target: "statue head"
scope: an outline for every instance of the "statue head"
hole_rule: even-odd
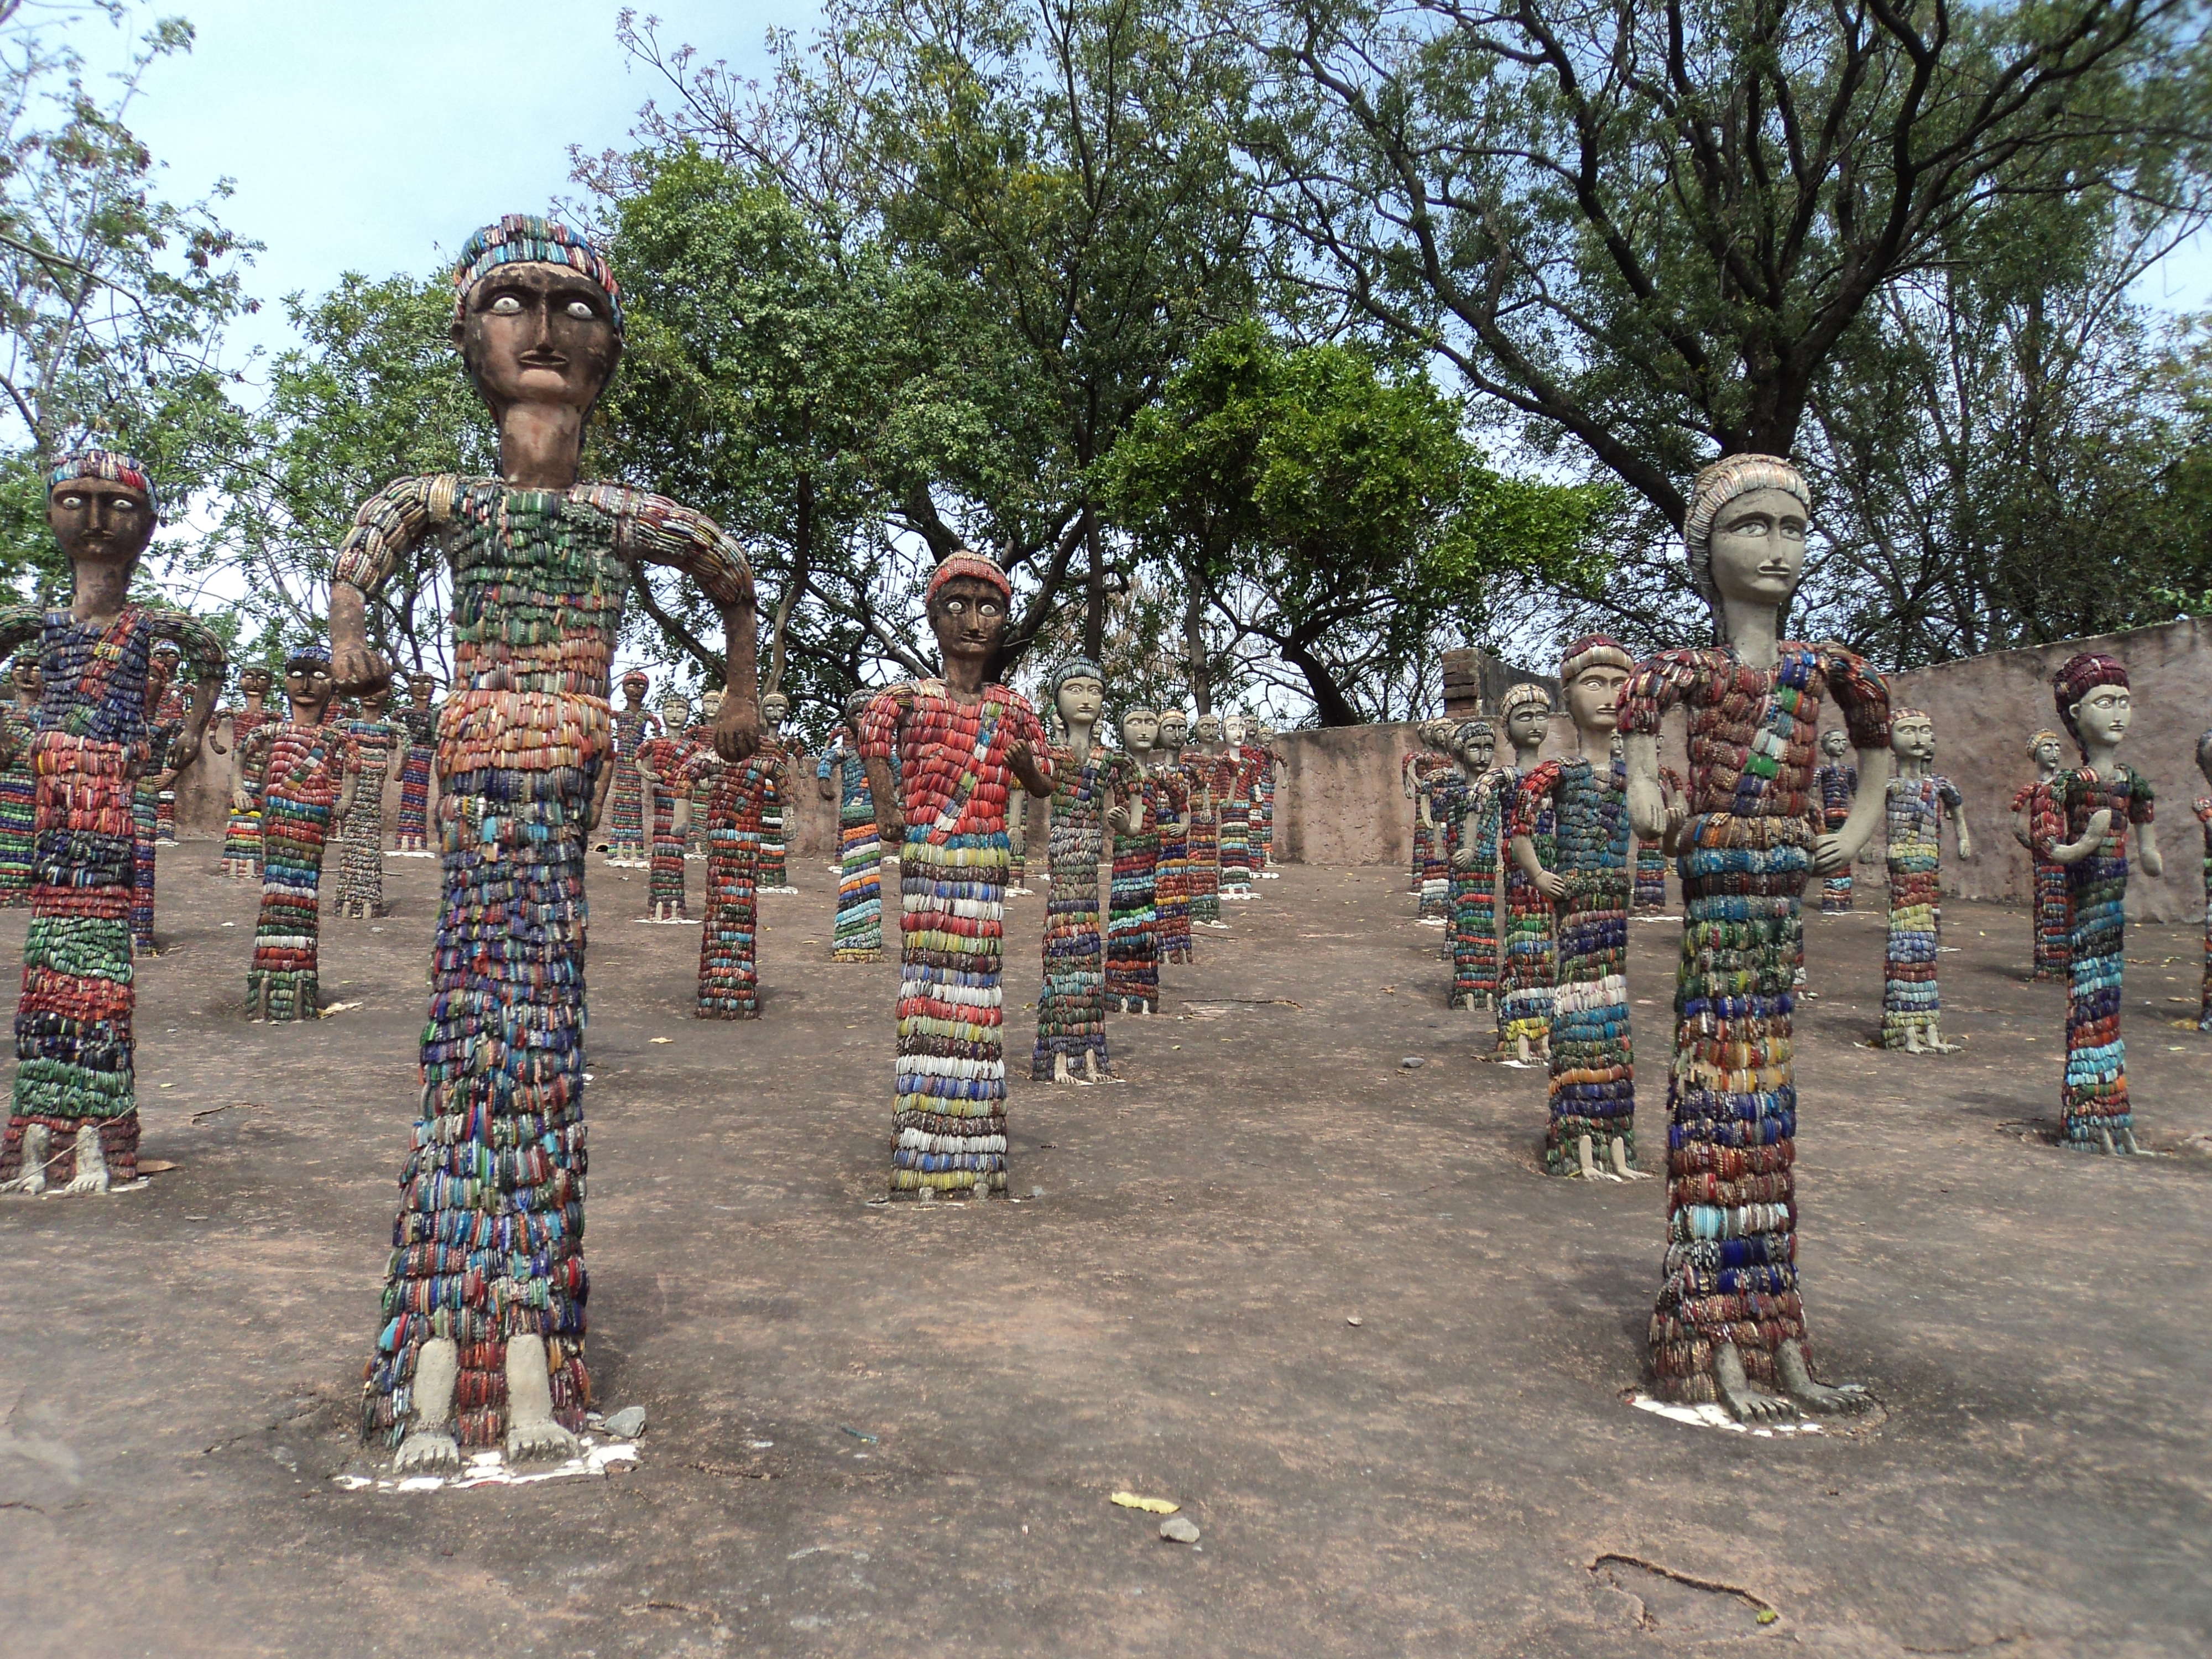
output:
[[[1832,763],[1840,761],[1850,745],[1848,733],[1841,728],[1831,728],[1822,733],[1820,741],[1820,752]]]
[[[771,691],[763,695],[759,701],[763,720],[770,727],[780,727],[789,716],[789,698],[780,691]]]
[[[10,665],[10,674],[13,685],[20,690],[35,694],[42,690],[42,675],[39,657],[31,652],[26,651],[17,654]]]
[[[1723,600],[1779,607],[1788,605],[1802,575],[1810,520],[1810,494],[1799,471],[1781,457],[1747,453],[1725,457],[1699,471],[1682,527],[1685,549],[1693,584],[1712,608],[1716,630],[1726,639]]]
[[[650,688],[650,677],[642,671],[634,670],[624,673],[620,682],[627,708],[635,710],[641,707]]]
[[[475,232],[464,244],[452,271],[457,297],[450,335],[471,378],[496,420],[518,404],[542,404],[587,411],[604,392],[622,355],[623,339],[619,289],[603,255],[565,224],[535,216],[510,215]]]
[[[1617,701],[1636,665],[1626,648],[1607,635],[1591,635],[1569,647],[1562,659],[1560,679],[1566,708],[1578,732],[1594,735],[1609,735],[1619,726]]]
[[[1060,664],[1047,683],[1049,699],[1065,728],[1072,731],[1079,726],[1088,728],[1095,726],[1103,709],[1104,696],[1103,672],[1088,658],[1075,656]]]
[[[1188,715],[1180,709],[1169,709],[1160,714],[1158,725],[1158,739],[1160,747],[1170,752],[1179,752],[1189,740],[1189,723]]]
[[[2054,773],[2064,767],[2064,739],[2060,732],[2045,728],[2033,733],[2027,742],[2026,751],[2030,762],[2042,770]]]
[[[1243,745],[1248,734],[1248,723],[1242,714],[1232,713],[1224,717],[1223,728],[1225,739],[1231,745]]]
[[[1157,711],[1143,707],[1133,707],[1125,711],[1121,718],[1120,729],[1124,744],[1133,753],[1141,755],[1151,751],[1158,745],[1162,736],[1162,719]]]
[[[134,568],[159,523],[158,495],[146,468],[129,454],[88,446],[64,456],[50,471],[46,521],[71,562]]]
[[[1196,742],[1202,747],[1211,748],[1219,744],[1223,738],[1222,722],[1218,716],[1209,713],[1199,715],[1192,729]]]
[[[995,561],[963,549],[938,563],[927,588],[926,612],[947,670],[957,660],[988,665],[1002,641],[1011,604],[1011,582]]]
[[[2116,657],[2086,652],[2069,659],[2053,678],[2054,699],[2063,725],[2086,757],[2091,746],[2116,746],[2132,720],[2131,693],[2127,669]]]
[[[1276,728],[1264,722],[1258,725],[1255,729],[1256,736],[1260,743],[1265,744],[1272,742],[1277,734]]]
[[[1501,701],[1500,714],[1507,742],[1517,753],[1529,752],[1540,747],[1548,729],[1551,705],[1548,693],[1540,685],[1525,682],[1509,689]]]
[[[1495,760],[1496,732],[1488,719],[1477,717],[1462,721],[1457,728],[1455,736],[1459,751],[1469,771],[1476,773],[1488,771]]]
[[[699,701],[701,722],[711,725],[717,718],[725,695],[722,688],[712,688],[702,691]]]
[[[393,693],[392,686],[388,683],[384,685],[364,690],[359,693],[359,702],[363,712],[371,715],[380,715],[387,710]]]
[[[275,678],[272,672],[265,666],[256,665],[244,667],[240,673],[240,687],[243,695],[265,696],[271,688]]]
[[[319,724],[335,690],[331,671],[329,648],[319,643],[305,646],[294,652],[285,665],[284,686],[295,720],[304,724]]]
[[[1433,718],[1419,721],[1416,726],[1416,732],[1424,746],[1437,752],[1449,754],[1455,751],[1456,729],[1454,722],[1448,720]]]
[[[680,693],[671,691],[663,696],[657,711],[665,728],[672,733],[678,732],[689,724],[690,705],[688,697]]]
[[[1891,749],[1903,761],[1923,763],[1932,761],[1936,749],[1932,719],[1926,711],[1906,708],[1893,708],[1891,716]]]

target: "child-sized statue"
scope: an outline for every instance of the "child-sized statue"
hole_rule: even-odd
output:
[[[390,688],[374,688],[360,695],[361,713],[343,724],[356,747],[358,769],[338,816],[340,851],[339,915],[356,919],[374,919],[389,914],[383,893],[383,798],[392,761],[408,738],[407,726],[389,716]]]
[[[1504,866],[1505,909],[1498,1007],[1498,1052],[1511,1049],[1514,1058],[1505,1063],[1525,1067],[1548,1055],[1555,958],[1553,902],[1516,858]],[[1533,772],[1549,726],[1550,696],[1540,685],[1527,682],[1510,688],[1501,701],[1501,717],[1514,757],[1508,778],[1499,780],[1501,819],[1510,825],[1522,787]],[[1526,829],[1540,866],[1556,856],[1553,808],[1544,801]],[[1502,826],[1501,836],[1518,832]]]
[[[1427,896],[1431,866],[1435,861],[1435,826],[1425,811],[1427,794],[1425,785],[1431,773],[1447,763],[1439,748],[1431,741],[1431,728],[1443,723],[1423,720],[1415,728],[1423,747],[1404,752],[1401,763],[1401,793],[1405,799],[1414,804],[1408,890],[1424,902],[1420,915],[1428,917]]]
[[[399,798],[392,856],[428,857],[428,790],[436,740],[439,714],[434,677],[420,670],[407,676],[409,702],[397,717],[406,743],[400,763]]]
[[[876,962],[882,957],[881,869],[884,849],[878,828],[879,814],[860,749],[858,723],[875,694],[863,690],[847,697],[844,720],[816,769],[821,799],[837,802],[840,842],[839,883],[832,937],[832,960],[839,962]]]
[[[2142,867],[2154,878],[2163,873],[2155,837],[2153,792],[2148,779],[2116,757],[2132,718],[2132,696],[2126,666],[2112,657],[2084,653],[2070,659],[2053,678],[2054,696],[2062,720],[2080,750],[2083,763],[2053,778],[2033,836],[2034,851],[2067,868],[2069,896],[2069,988],[2066,1032],[2067,1054],[2062,1091],[2065,1139],[2075,1149],[2109,1153],[2136,1153],[2121,1028],[2130,827],[2139,830]]]
[[[132,784],[150,759],[145,693],[150,651],[156,639],[176,640],[191,667],[195,690],[171,758],[196,754],[226,668],[222,648],[213,634],[181,612],[143,611],[127,599],[133,576],[158,520],[156,492],[143,468],[129,456],[94,447],[67,455],[50,473],[46,520],[74,569],[70,606],[50,612],[20,605],[0,610],[0,655],[36,639],[43,689],[32,750],[37,848],[15,1035],[17,1059],[9,1121],[0,1150],[0,1185],[35,1194],[57,1182],[71,1193],[102,1192],[136,1181],[139,1125],[134,1085],[134,985],[129,925],[133,880]]]
[[[1179,758],[1188,737],[1188,719],[1182,711],[1171,709],[1161,714],[1158,728],[1158,749],[1150,773],[1160,840],[1154,890],[1154,904],[1160,962],[1182,965],[1194,962],[1194,945],[1191,922],[1189,845],[1192,791]]]
[[[651,922],[669,924],[689,923],[684,860],[693,810],[693,784],[701,768],[702,750],[684,734],[689,723],[690,701],[678,693],[665,697],[659,711],[663,732],[640,744],[635,758],[647,807],[650,839],[648,896]]]
[[[892,1193],[986,1197],[1006,1186],[1006,1089],[1003,1058],[1003,900],[1010,860],[1005,817],[1011,779],[1040,799],[1054,790],[1052,763],[1040,722],[1024,698],[986,678],[1005,632],[1012,586],[995,562],[963,550],[940,562],[927,585],[927,614],[940,649],[944,675],[891,688],[871,700],[860,722],[860,744],[883,842],[900,848],[902,946]]]
[[[636,767],[636,754],[644,742],[664,734],[661,720],[646,703],[651,677],[639,670],[626,672],[620,683],[623,702],[613,714],[615,751],[611,789],[607,809],[608,837],[605,850],[607,864],[620,867],[646,867],[649,860],[647,838],[649,825],[647,791]]]
[[[259,879],[262,858],[259,779],[247,770],[243,759],[245,747],[257,730],[272,717],[266,705],[274,678],[269,668],[257,665],[244,669],[240,675],[241,706],[229,714],[231,750],[234,757],[235,780],[224,841],[222,873],[234,879]],[[226,751],[211,738],[209,744],[219,753]]]
[[[459,257],[452,339],[499,426],[501,477],[404,478],[364,502],[333,573],[331,632],[341,687],[360,690],[390,678],[365,636],[366,605],[410,549],[434,538],[452,561],[454,681],[438,726],[436,821],[443,884],[428,1025],[421,1041],[420,1113],[404,1170],[378,1337],[366,1369],[362,1428],[410,1474],[457,1469],[463,1447],[501,1445],[510,1459],[572,1455],[591,1394],[585,1366],[585,853],[612,773],[610,663],[638,561],[666,564],[690,577],[724,619],[729,690],[714,742],[725,760],[744,761],[758,747],[753,580],[740,548],[710,520],[661,495],[578,478],[586,420],[614,372],[623,344],[618,291],[603,258],[565,226],[515,216],[471,235]]]
[[[31,769],[32,738],[35,735],[40,686],[37,657],[27,652],[17,654],[11,665],[9,681],[14,700],[0,720],[0,738],[4,739],[9,758],[0,769],[0,908],[22,908],[30,902],[34,850],[35,780]]]
[[[1415,890],[1419,898],[1418,914],[1422,921],[1447,926],[1450,907],[1449,871],[1437,805],[1437,790],[1456,769],[1455,726],[1447,720],[1421,720],[1416,729],[1425,748],[1407,755],[1401,763],[1401,779],[1408,796],[1414,801]]]
[[[1917,1054],[1957,1052],[1958,1046],[1942,1040],[1937,961],[1941,908],[1941,824],[1943,816],[1953,821],[1960,859],[1972,857],[1972,836],[1964,817],[1961,795],[1951,781],[1929,770],[1936,744],[1930,715],[1921,709],[1893,709],[1891,742],[1896,770],[1887,784],[1886,811],[1889,916],[1881,1046]]]
[[[1823,759],[1814,773],[1814,798],[1821,828],[1827,833],[1837,833],[1848,817],[1856,797],[1859,781],[1857,769],[1844,759],[1850,748],[1850,736],[1840,728],[1832,728],[1821,734],[1819,745]],[[1821,910],[1823,914],[1846,914],[1853,909],[1853,872],[1848,867],[1823,877]]]
[[[1159,951],[1155,905],[1160,837],[1157,819],[1161,797],[1154,766],[1160,721],[1155,710],[1137,706],[1124,711],[1120,728],[1129,765],[1129,797],[1119,819],[1109,814],[1114,830],[1105,967],[1105,1002],[1109,1011],[1139,1014],[1157,1012],[1159,990]]]
[[[1569,647],[1559,671],[1564,698],[1577,732],[1578,751],[1572,758],[1540,763],[1522,777],[1513,811],[1511,855],[1524,876],[1553,905],[1556,966],[1549,1035],[1551,1072],[1546,1166],[1553,1175],[1621,1180],[1643,1177],[1635,1156],[1634,1080],[1626,962],[1633,845],[1626,807],[1625,769],[1613,757],[1619,696],[1636,663],[1625,648],[1605,635],[1590,635]],[[1555,828],[1552,857],[1540,859],[1535,829],[1548,813]]]
[[[763,749],[773,751],[774,764],[764,775],[766,792],[763,798],[760,851],[757,865],[757,892],[794,895],[798,890],[790,884],[787,872],[785,810],[792,750],[782,732],[789,714],[789,700],[781,691],[770,691],[760,699],[764,726]]]
[[[1638,834],[1662,835],[1669,815],[1659,778],[1658,736],[1665,711],[1679,705],[1689,714],[1687,816],[1674,833],[1686,909],[1668,1090],[1668,1243],[1663,1282],[1650,1323],[1650,1360],[1658,1392],[1678,1402],[1717,1402],[1744,1422],[1863,1407],[1864,1391],[1813,1379],[1797,1270],[1792,978],[1802,952],[1802,901],[1808,878],[1847,866],[1880,820],[1890,760],[1888,693],[1879,676],[1843,647],[1782,641],[1779,626],[1802,573],[1810,498],[1801,474],[1781,458],[1739,453],[1698,473],[1683,526],[1691,574],[1713,611],[1716,647],[1666,651],[1639,666],[1620,698],[1630,812]],[[1819,834],[1810,817],[1814,747],[1823,699],[1834,696],[1856,751],[1862,788],[1841,830]]]
[[[2064,739],[2059,732],[2045,729],[2034,733],[2027,744],[2027,757],[2037,769],[2036,780],[2016,793],[2011,803],[2014,837],[2029,852],[2033,877],[2033,980],[2063,980],[2068,971],[2068,939],[2070,923],[2067,873],[2063,866],[2036,853],[2032,828],[2039,814],[2049,810],[2048,790],[2064,764]]]
[[[332,825],[343,823],[359,791],[360,751],[346,721],[325,720],[335,690],[328,656],[319,646],[296,652],[285,665],[289,719],[261,726],[240,753],[241,769],[259,781],[263,828],[263,893],[247,980],[246,1010],[249,1019],[280,1023],[319,1018],[319,884]]]
[[[1459,772],[1467,779],[1443,828],[1449,866],[1452,913],[1448,955],[1453,967],[1449,1006],[1478,1012],[1492,1008],[1497,997],[1499,965],[1498,908],[1504,802],[1500,792],[1508,774],[1495,766],[1496,732],[1489,720],[1476,718],[1462,722],[1455,732]]]
[[[1067,741],[1052,750],[1053,792],[1048,842],[1051,881],[1042,939],[1042,983],[1036,1004],[1037,1024],[1031,1079],[1058,1083],[1100,1080],[1112,1075],[1105,1034],[1105,981],[1098,881],[1106,823],[1126,831],[1134,799],[1142,807],[1130,757],[1098,748],[1091,740],[1106,697],[1103,672],[1090,659],[1076,656],[1061,664],[1048,684],[1048,694]]]

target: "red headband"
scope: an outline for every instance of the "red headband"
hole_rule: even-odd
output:
[[[951,580],[963,577],[979,580],[996,588],[1005,600],[1012,600],[1011,581],[995,561],[963,549],[955,552],[939,563],[927,583],[926,603],[933,602],[941,588]]]

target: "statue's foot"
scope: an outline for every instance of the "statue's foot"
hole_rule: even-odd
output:
[[[1593,1137],[1586,1132],[1577,1136],[1578,1176],[1588,1182],[1601,1179],[1618,1179],[1609,1172],[1599,1168],[1595,1161]]]
[[[548,1417],[510,1420],[505,1441],[505,1453],[508,1463],[519,1463],[534,1461],[565,1461],[578,1455],[580,1449],[575,1436]]]
[[[1094,1049],[1086,1049],[1084,1057],[1084,1067],[1088,1081],[1094,1083],[1101,1081],[1102,1077],[1097,1062],[1097,1052]]]
[[[1530,1065],[1533,1061],[1531,1046],[1526,1036],[1520,1036],[1516,1037],[1516,1058],[1522,1066]]]
[[[1056,1085],[1072,1082],[1067,1057],[1064,1053],[1056,1053],[1054,1057],[1052,1081]]]
[[[2120,1154],[2126,1155],[2153,1156],[2145,1149],[2142,1148],[2136,1141],[2130,1128],[2122,1128],[2114,1139]]]
[[[462,1462],[459,1446],[452,1434],[442,1429],[419,1429],[406,1435],[394,1457],[393,1473],[404,1476],[444,1475],[459,1474]]]
[[[1714,1378],[1724,1407],[1737,1421],[1754,1425],[1788,1420],[1797,1415],[1797,1407],[1788,1399],[1758,1388],[1750,1383],[1735,1344],[1725,1343],[1716,1350],[1713,1364]]]
[[[48,1184],[46,1169],[51,1155],[50,1130],[45,1123],[32,1123],[26,1127],[21,1141],[19,1176],[0,1187],[0,1190],[36,1195],[43,1193]]]
[[[1800,1344],[1787,1340],[1777,1347],[1776,1364],[1789,1395],[1803,1409],[1826,1415],[1850,1414],[1865,1410],[1875,1402],[1863,1385],[1852,1383],[1831,1386],[1816,1382],[1812,1376]]]
[[[1908,1027],[1905,1033],[1904,1048],[1908,1054],[1919,1054],[1926,1052],[1921,1039],[1918,1027]]]
[[[111,1178],[104,1157],[96,1127],[88,1123],[80,1126],[75,1142],[75,1176],[62,1190],[68,1194],[103,1194],[110,1190]]]
[[[1625,1138],[1617,1136],[1610,1139],[1609,1155],[1615,1178],[1626,1181],[1653,1178],[1650,1174],[1634,1168],[1630,1161]]]
[[[2113,1136],[2108,1128],[2100,1127],[2098,1131],[2098,1139],[2102,1152],[2108,1156],[2118,1155]]]

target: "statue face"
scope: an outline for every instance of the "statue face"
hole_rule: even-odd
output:
[[[725,694],[720,690],[711,690],[702,693],[700,702],[702,720],[710,722],[717,717]]]
[[[763,720],[771,726],[779,726],[788,717],[789,703],[787,697],[781,692],[770,692],[761,699],[761,708]]]
[[[1247,723],[1241,715],[1231,714],[1224,718],[1223,726],[1224,734],[1227,741],[1233,744],[1242,744],[1247,737]]]
[[[388,684],[375,690],[362,691],[359,700],[365,713],[380,715],[388,707],[391,700],[392,691]]]
[[[2075,722],[2086,745],[2117,745],[2132,721],[2132,698],[2129,688],[2106,685],[2092,688],[2086,696],[2071,707]]]
[[[2054,738],[2046,738],[2036,744],[2033,752],[2033,762],[2040,768],[2053,771],[2060,770],[2064,765],[2064,749],[2060,741]]]
[[[334,689],[329,665],[319,661],[301,660],[287,665],[284,679],[287,697],[295,703],[306,705],[318,710],[327,704]]]
[[[946,666],[957,660],[988,663],[999,647],[1007,620],[1006,601],[995,586],[978,578],[956,577],[947,581],[929,606],[928,617]]]
[[[418,707],[427,706],[434,695],[434,683],[432,678],[427,674],[416,673],[408,677],[408,686],[410,702]]]
[[[1439,720],[1427,720],[1419,723],[1416,731],[1424,745],[1431,749],[1448,753],[1455,751],[1456,745],[1455,730],[1450,722]]]
[[[22,690],[35,692],[41,688],[41,678],[40,665],[35,659],[27,657],[16,660],[11,667],[11,680],[15,686]]]
[[[1832,762],[1841,760],[1849,744],[1848,734],[1840,729],[1831,729],[1821,735],[1820,746],[1823,755]]]
[[[1103,708],[1104,690],[1102,683],[1095,678],[1078,675],[1062,682],[1056,696],[1056,706],[1062,720],[1071,727],[1094,726]]]
[[[1528,703],[1518,706],[1507,715],[1505,722],[1508,741],[1517,750],[1532,749],[1540,744],[1548,729],[1549,712],[1542,704]]]
[[[1131,709],[1125,714],[1120,726],[1124,744],[1133,752],[1149,751],[1157,746],[1160,739],[1162,722],[1156,714],[1147,709]]]
[[[1936,750],[1932,721],[1921,714],[1893,720],[1891,743],[1892,751],[1902,759],[1921,762],[1931,761]]]
[[[1170,712],[1161,715],[1158,725],[1158,737],[1161,746],[1171,750],[1179,750],[1188,743],[1189,730],[1188,717],[1180,712]]]
[[[1199,717],[1193,729],[1197,741],[1200,744],[1209,745],[1218,744],[1222,740],[1222,724],[1218,717],[1212,714],[1203,714]]]
[[[856,727],[873,694],[865,690],[854,694],[846,700],[842,711],[846,721]]]
[[[243,672],[240,678],[241,692],[249,696],[265,696],[273,684],[273,676],[268,669],[258,667]]]
[[[519,262],[497,267],[471,290],[465,314],[453,325],[452,337],[476,386],[496,417],[517,404],[535,403],[586,410],[595,403],[611,379],[623,350],[605,292],[586,276],[566,265]]]
[[[1494,731],[1485,722],[1480,725],[1469,724],[1461,726],[1459,735],[1460,752],[1465,763],[1473,770],[1478,772],[1488,770],[1494,761],[1496,742]]]
[[[657,711],[664,724],[672,731],[688,724],[690,710],[689,700],[680,697],[665,698]]]
[[[137,560],[149,544],[155,521],[146,497],[137,489],[118,482],[94,478],[65,482],[50,495],[46,514],[48,524],[71,562],[127,563]]]
[[[622,686],[626,708],[635,710],[641,707],[643,698],[648,688],[649,682],[639,678],[638,679],[625,679]]]
[[[1617,699],[1630,678],[1628,672],[1614,665],[1599,664],[1583,669],[1563,689],[1570,716],[1579,732],[1610,734],[1618,726]]]
[[[1748,491],[1726,503],[1716,521],[1711,538],[1711,568],[1714,585],[1723,598],[1744,603],[1779,606],[1790,601],[1802,576],[1808,523],[1802,504],[1787,490],[1770,488]]]

